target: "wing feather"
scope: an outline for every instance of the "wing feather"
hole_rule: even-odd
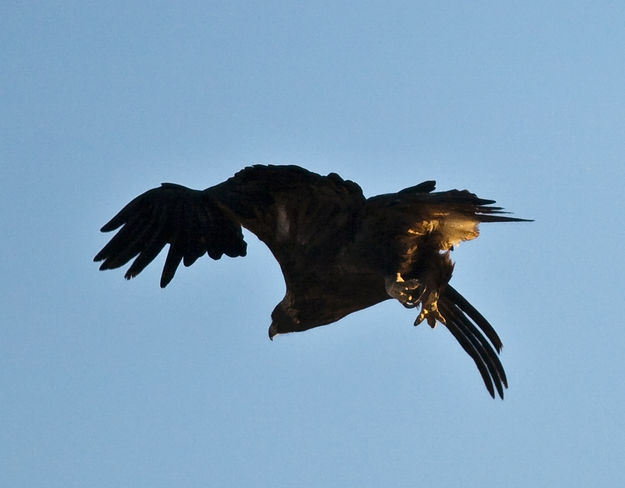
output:
[[[165,183],[159,187],[148,191],[134,199],[101,228],[105,233],[123,226],[93,259],[102,262],[100,269],[104,270],[121,267],[136,257],[125,275],[127,279],[137,276],[169,243],[169,249],[161,277],[160,287],[165,287],[172,279],[181,261],[188,267],[206,252],[214,259],[219,259],[224,253],[230,256],[244,256],[246,252],[246,245],[243,238],[240,224],[226,215],[208,192],[193,190],[180,185]]]

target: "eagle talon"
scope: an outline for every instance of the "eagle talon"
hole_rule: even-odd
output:
[[[436,309],[435,311],[429,310],[422,310],[415,320],[414,326],[417,326],[426,319],[427,324],[432,328],[435,328],[437,321],[444,324],[445,320],[441,314]]]
[[[387,293],[392,297],[396,299],[406,308],[413,308],[417,307],[426,291],[426,289],[420,281],[416,279],[403,280],[399,272],[396,277],[386,279],[385,285]]]
[[[420,303],[422,307],[421,311],[415,320],[414,325],[416,326],[425,320],[430,327],[434,328],[437,322],[445,323],[445,319],[440,313],[437,306],[437,301],[439,295],[437,291],[430,291],[422,282],[417,279],[404,280],[399,273],[393,278],[387,278],[385,283],[387,292],[390,296],[396,299],[405,307],[410,309],[416,308]]]
[[[414,325],[415,327],[425,320],[427,321],[428,325],[433,329],[436,325],[437,321],[445,325],[446,321],[438,309],[437,304],[438,294],[436,293],[429,296],[422,304],[422,309],[421,311],[415,320]]]

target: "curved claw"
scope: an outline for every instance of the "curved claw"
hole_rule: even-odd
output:
[[[435,327],[437,321],[445,325],[446,321],[439,311],[436,302],[433,302],[427,308],[424,304],[420,313],[415,320],[414,325],[415,326],[419,325],[425,319],[431,328]]]
[[[396,278],[387,278],[385,284],[387,292],[390,296],[398,300],[405,308],[414,308],[419,305],[422,298],[426,292],[426,288],[422,283],[415,279],[404,281],[399,274]]]
[[[430,289],[423,283],[416,279],[403,280],[400,274],[395,277],[386,279],[385,285],[388,294],[399,301],[404,307],[409,309],[416,308],[420,303],[422,308],[414,323],[415,326],[426,320],[429,326],[434,328],[437,321],[446,324],[445,319],[439,311],[437,306],[437,302],[439,295],[438,291],[434,291]]]

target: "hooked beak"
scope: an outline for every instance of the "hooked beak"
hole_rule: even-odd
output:
[[[268,333],[269,339],[273,341],[273,337],[278,334],[277,325],[276,327],[275,322],[272,322],[268,330]]]

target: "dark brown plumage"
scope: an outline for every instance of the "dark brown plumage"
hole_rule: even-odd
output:
[[[448,283],[454,268],[448,252],[460,242],[478,237],[478,223],[519,221],[523,220],[503,215],[501,209],[467,191],[434,192],[435,182],[428,181],[392,194],[381,195],[366,199],[358,185],[333,173],[323,177],[296,166],[258,166],[247,167],[225,182],[201,191],[166,183],[135,198],[101,229],[104,233],[122,227],[93,260],[102,262],[100,270],[119,268],[134,259],[125,276],[128,280],[140,273],[160,252],[166,244],[170,245],[161,278],[161,288],[170,283],[181,260],[188,267],[206,252],[211,258],[246,256],[242,227],[251,231],[268,246],[280,265],[287,287],[286,296],[273,310],[269,336],[304,330],[334,322],[351,313],[394,297],[407,308],[422,307],[414,325],[426,320],[433,328],[437,321],[445,325],[475,362],[490,394],[502,396],[508,381],[498,356],[502,344],[496,332],[484,317]]]

